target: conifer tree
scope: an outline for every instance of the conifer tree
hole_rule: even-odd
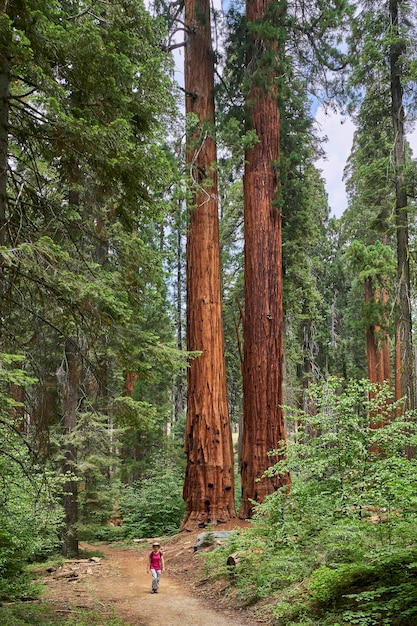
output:
[[[225,137],[235,137],[241,131],[239,142],[230,147],[233,155],[246,146],[245,163],[245,303],[234,319],[245,319],[245,356],[243,361],[245,405],[244,409],[242,475],[243,504],[241,516],[251,514],[252,505],[249,500],[263,497],[279,485],[277,476],[259,480],[272,461],[268,455],[283,439],[283,415],[279,405],[283,400],[283,376],[276,382],[274,367],[283,374],[283,351],[282,342],[284,323],[288,332],[285,379],[288,398],[294,390],[298,398],[297,376],[305,362],[304,380],[312,379],[307,367],[318,371],[315,361],[314,330],[325,313],[321,304],[316,281],[320,264],[318,248],[326,237],[324,224],[328,211],[321,180],[312,164],[317,149],[306,104],[307,93],[325,65],[336,65],[342,56],[337,49],[338,37],[327,33],[345,19],[344,3],[329,4],[318,2],[311,6],[267,3],[260,5],[248,3],[246,19],[239,11],[239,5],[229,13],[232,35],[228,40],[226,65],[220,91],[226,124]],[[285,263],[286,311],[273,316],[270,312],[281,301],[273,290],[279,289]],[[279,251],[281,234],[274,240],[280,228],[281,213],[285,224],[285,251]],[[252,46],[245,63],[242,39]],[[236,169],[236,159],[226,163],[228,175]],[[241,113],[245,95],[247,104],[245,121]],[[319,51],[313,47],[318,39],[323,44]],[[275,242],[267,254],[269,237]],[[271,336],[267,335],[266,319],[271,327]],[[268,187],[269,199],[265,202],[263,194]],[[259,185],[251,185],[258,175]],[[310,328],[306,328],[309,314],[311,318]],[[302,346],[308,334],[312,339]],[[270,104],[274,113],[265,110]],[[326,365],[327,353],[321,360]],[[247,24],[250,15],[254,20]],[[271,342],[267,350],[268,336]]]
[[[216,143],[214,133],[215,116],[214,109],[214,61],[211,37],[210,6],[208,0],[186,0],[185,7],[186,39],[185,44],[185,78],[186,106],[190,127],[188,138],[187,161],[191,185],[189,207],[189,227],[187,241],[187,350],[202,353],[191,361],[188,373],[187,412],[185,443],[187,462],[184,489],[186,511],[183,527],[189,529],[212,523],[226,522],[235,516],[233,450],[227,397],[222,314],[218,209],[218,187],[216,167]]]
[[[357,100],[353,103],[360,101],[364,88],[371,91],[376,84],[384,97],[384,102],[388,103],[391,126],[389,149],[393,156],[394,167],[392,193],[395,198],[395,222],[397,266],[396,305],[396,341],[395,390],[396,399],[405,398],[406,408],[415,408],[416,399],[412,337],[411,294],[410,288],[409,225],[406,169],[406,147],[405,142],[407,125],[405,115],[406,104],[410,117],[416,113],[413,105],[411,68],[415,62],[415,8],[407,3],[388,0],[382,4],[369,0],[353,24],[351,43],[353,71],[350,82],[356,89]]]
[[[103,5],[98,17],[93,6],[84,11],[81,3],[25,3],[24,7],[9,2],[2,25],[9,34],[11,56],[9,101],[1,101],[1,116],[9,115],[1,130],[6,133],[8,168],[1,172],[7,188],[7,201],[0,215],[4,246],[0,250],[2,260],[1,349],[26,354],[25,368],[39,380],[25,399],[26,428],[44,458],[53,452],[52,429],[60,430],[60,449],[64,451],[64,469],[77,471],[76,438],[81,436],[77,418],[93,414],[107,420],[109,434],[107,459],[110,463],[112,419],[123,418],[127,402],[114,416],[114,398],[122,395],[121,374],[125,368],[149,377],[150,363],[172,368],[177,353],[163,344],[171,327],[162,312],[164,298],[158,222],[162,217],[164,208],[159,199],[170,169],[160,148],[160,120],[170,105],[166,58],[160,46],[162,34],[140,3],[122,2]],[[129,404],[131,427],[139,428],[154,411],[146,402],[134,401]],[[76,492],[69,483],[65,495],[69,530],[76,518]],[[76,542],[64,540],[64,550],[76,551]]]
[[[250,43],[247,61],[247,70],[252,83],[247,98],[247,106],[251,127],[256,132],[257,142],[246,151],[244,181],[245,247],[245,299],[243,376],[244,410],[243,438],[241,464],[242,468],[242,502],[240,517],[251,517],[253,502],[259,502],[284,483],[282,477],[275,476],[258,482],[268,463],[274,464],[277,460],[274,456],[268,459],[268,453],[276,450],[285,439],[283,412],[283,320],[282,297],[282,220],[279,193],[278,164],[280,157],[280,114],[278,106],[277,77],[276,61],[283,41],[270,36],[268,29],[274,24],[267,11],[272,11],[271,3],[254,0],[248,0],[246,6]]]

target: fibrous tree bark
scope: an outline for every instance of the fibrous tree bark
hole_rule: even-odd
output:
[[[186,41],[185,46],[185,74],[186,112],[195,126],[188,137],[187,158],[191,182],[191,198],[189,202],[189,224],[186,249],[187,317],[187,347],[189,351],[197,351],[201,354],[192,360],[188,372],[187,411],[185,441],[187,462],[183,496],[186,503],[186,512],[182,528],[191,529],[211,523],[215,525],[235,517],[233,453],[226,384],[222,317],[217,176],[216,169],[216,145],[214,137],[214,57],[211,40],[209,0],[185,0]]]
[[[0,45],[0,245],[4,245],[5,241],[5,225],[7,201],[7,184],[8,162],[8,147],[9,131],[8,127],[9,121],[10,91],[11,54],[7,42],[3,41]],[[3,6],[0,5],[0,18],[4,20],[7,3],[2,2]]]
[[[274,62],[265,68],[260,78],[260,70],[265,52],[274,57],[279,53],[276,39],[268,41],[263,35],[263,24],[270,2],[266,0],[247,0],[247,19],[252,33],[247,61],[247,65],[251,86],[247,99],[247,107],[251,128],[256,131],[258,142],[246,151],[244,179],[245,288],[244,353],[243,376],[244,416],[241,465],[242,485],[242,504],[239,517],[246,518],[252,515],[253,505],[250,501],[262,502],[265,496],[287,483],[288,477],[278,475],[260,480],[265,470],[277,462],[277,457],[267,454],[277,449],[285,439],[282,405],[283,401],[283,320],[282,297],[282,218],[278,200],[279,182],[277,167],[280,157],[280,113],[277,101],[277,77]]]
[[[67,477],[63,487],[64,519],[64,526],[62,536],[62,552],[65,556],[70,555],[77,556],[79,548],[76,527],[78,519],[78,491],[76,475],[77,469],[77,451],[73,439],[77,421],[78,396],[81,378],[81,371],[82,367],[80,353],[76,340],[66,339],[64,363],[58,372],[58,379],[62,393],[64,432],[66,439],[63,451],[64,460],[63,467],[64,473]]]
[[[379,325],[373,323],[368,326],[367,333],[367,345],[368,377],[371,382],[381,384],[387,381],[389,382],[391,377],[390,368],[390,339],[387,331]],[[385,289],[380,292],[374,288],[372,279],[368,278],[365,282],[365,303],[369,304],[373,302],[377,303],[381,300],[383,305],[387,305],[388,299],[388,295]]]
[[[369,381],[381,387],[385,385],[390,385],[391,376],[390,343],[389,335],[386,329],[387,320],[382,320],[381,326],[372,322],[368,325],[366,338],[367,352],[368,375]],[[365,280],[365,304],[371,307],[381,301],[382,305],[386,307],[388,300],[388,295],[385,287],[380,290],[375,288],[371,276]],[[373,415],[371,421],[371,426],[375,428],[384,426],[386,417],[385,407],[381,407],[378,413],[385,416],[378,420],[378,415]],[[374,397],[376,393],[372,392],[369,396]]]
[[[403,59],[405,51],[405,45],[399,31],[399,11],[401,0],[390,0],[389,4],[391,32],[390,57],[390,67],[391,109],[394,137],[395,185],[396,189],[395,212],[397,239],[397,272],[398,282],[396,336],[396,388],[395,395],[396,399],[405,398],[406,408],[414,409],[416,405],[416,395],[412,337],[412,326],[410,284],[409,245],[409,227],[407,194],[405,178],[405,134],[404,129],[405,113],[402,82],[403,74]]]
[[[0,47],[0,245],[4,245],[5,237],[5,222],[7,198],[7,182],[8,160],[8,128],[9,106],[10,83],[11,55],[7,45],[2,44]],[[0,11],[0,16],[5,13],[5,6]]]

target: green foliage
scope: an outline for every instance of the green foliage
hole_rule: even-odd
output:
[[[225,565],[228,555],[236,553],[240,556],[229,580],[230,590],[236,589],[242,604],[268,598],[278,626],[298,625],[333,626],[337,623],[357,624],[413,625],[415,618],[417,570],[416,564],[417,512],[417,461],[404,456],[405,445],[415,444],[417,429],[413,413],[392,421],[395,406],[387,389],[379,389],[365,381],[346,383],[333,379],[311,390],[315,413],[291,413],[297,424],[294,439],[285,445],[285,457],[270,471],[291,472],[291,489],[285,488],[268,497],[258,508],[253,528],[232,537],[227,544],[206,557],[206,576],[226,576]],[[385,427],[374,427],[381,422]]]
[[[80,609],[73,610],[69,616],[58,613],[55,606],[50,606],[42,604],[33,604],[26,602],[24,603],[17,603],[12,606],[0,606],[0,622],[6,626],[112,626],[125,626],[125,622],[115,616],[109,616],[103,617],[103,615],[94,611],[88,611]]]
[[[156,416],[156,408],[147,402],[134,400],[133,398],[127,396],[125,397],[119,397],[114,400],[114,407],[117,424],[124,428],[133,428],[137,431],[146,431],[155,426]]]
[[[392,218],[392,207],[394,200],[394,188],[393,184],[394,172],[391,151],[393,136],[389,95],[385,90],[381,90],[380,81],[377,85],[367,85],[367,92],[355,119],[357,127],[354,137],[352,150],[345,169],[346,185],[350,204],[342,220],[343,234],[349,241],[358,239],[368,245],[373,244],[380,239],[381,235],[388,238],[388,244],[392,241],[394,233]]]
[[[69,445],[79,456],[71,460],[79,486],[78,529],[85,533],[109,531],[107,524],[117,498],[119,474],[117,456],[136,457],[139,439],[158,440],[169,412],[168,401],[173,372],[186,362],[172,346],[172,326],[167,310],[161,241],[162,223],[168,207],[164,197],[167,186],[172,183],[174,166],[161,146],[165,139],[164,126],[175,107],[170,95],[169,58],[160,46],[163,33],[160,22],[152,19],[142,3],[126,0],[101,6],[99,19],[80,2],[31,1],[6,4],[0,23],[3,44],[8,43],[11,61],[10,107],[6,141],[11,167],[0,168],[7,183],[8,202],[0,226],[2,236],[0,350],[25,354],[22,368],[33,380],[23,400],[27,439],[40,465],[52,466],[59,475]],[[65,345],[72,344],[80,361],[79,381],[71,381],[77,424],[63,431],[65,409],[59,376],[65,369]],[[122,397],[126,376],[131,372],[140,378],[134,399]],[[127,445],[134,430],[135,445]],[[17,377],[9,383],[22,386]]]
[[[0,360],[0,479],[2,487],[0,499],[0,599],[31,596],[35,591],[30,585],[30,578],[24,570],[29,559],[36,558],[49,553],[58,547],[58,531],[62,517],[62,512],[57,502],[58,483],[50,473],[38,464],[27,439],[23,434],[23,425],[21,413],[21,403],[9,398],[9,385],[28,386],[35,382],[33,378],[27,377],[22,369],[16,368],[16,363],[23,361],[21,356],[1,354]]]
[[[357,584],[361,578],[366,579],[372,571],[371,566],[348,564],[350,565],[343,565],[335,569],[330,568],[326,566],[322,566],[313,571],[311,575],[309,587],[313,600],[319,603],[327,605],[331,601],[340,596],[354,584]]]
[[[214,531],[210,530],[205,533],[204,534],[203,539],[202,537],[201,547],[208,547],[213,545],[215,541],[215,536]]]
[[[395,273],[395,262],[392,250],[388,246],[384,245],[379,241],[372,245],[366,246],[360,241],[353,241],[350,245],[346,253],[346,258],[352,265],[359,275],[359,279],[363,280],[370,277],[377,277],[382,281],[383,278],[390,276],[392,277]]]
[[[279,197],[277,201],[283,217],[283,268],[285,287],[283,292],[285,316],[286,394],[290,402],[301,403],[301,390],[306,381],[305,368],[311,364],[315,375],[321,368],[324,373],[329,364],[341,363],[344,352],[342,345],[335,355],[333,336],[329,336],[335,325],[331,316],[334,296],[345,287],[328,255],[332,234],[327,227],[328,207],[322,180],[314,164],[320,149],[314,134],[308,92],[313,63],[310,49],[308,63],[308,74],[294,70],[302,57],[301,66],[306,60],[308,42],[300,43],[301,34],[317,29],[322,37],[326,28],[335,26],[338,18],[343,19],[343,3],[325,9],[317,2],[305,12],[298,14],[295,7],[286,3],[270,3],[265,20],[248,28],[260,36],[249,68],[245,71],[245,57],[248,26],[243,9],[237,1],[225,17],[228,33],[223,79],[218,89],[219,142],[222,147],[219,165],[222,201],[221,232],[222,260],[224,268],[224,312],[228,384],[232,415],[241,415],[241,332],[244,314],[243,279],[243,199],[241,182],[245,148],[251,147],[244,117],[244,93],[250,87],[248,75],[254,67],[254,81],[264,89],[268,83],[268,71],[275,71],[274,85],[278,84],[278,97],[280,113],[280,161],[274,164],[279,184]],[[276,47],[279,53],[270,58],[266,49]],[[323,48],[321,63],[330,50],[328,46],[326,54]],[[314,10],[321,11],[320,18],[315,19]],[[331,274],[332,284],[328,286],[326,279]],[[327,22],[322,22],[325,11]]]
[[[155,459],[155,467],[148,477],[140,482],[125,486],[120,496],[120,505],[123,521],[124,536],[139,538],[157,536],[178,531],[185,512],[185,504],[182,498],[183,475],[179,471],[177,467],[163,459]]]
[[[90,534],[108,529],[110,519],[117,501],[119,484],[117,470],[119,463],[112,441],[118,437],[119,431],[110,424],[107,415],[102,415],[89,412],[79,414],[76,427],[66,441],[74,444],[77,449],[77,455],[78,499],[79,511],[77,528],[81,538],[87,527]]]

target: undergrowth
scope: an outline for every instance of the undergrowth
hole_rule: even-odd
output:
[[[243,605],[258,605],[264,612],[266,603],[275,626],[416,626],[417,615],[417,462],[404,457],[405,444],[416,444],[414,415],[391,421],[391,411],[395,408],[386,390],[371,388],[366,381],[352,383],[344,390],[339,388],[337,381],[330,381],[321,388],[314,388],[312,401],[317,408],[317,415],[296,414],[298,438],[285,447],[285,457],[271,472],[291,472],[291,489],[283,489],[271,495],[260,505],[252,528],[233,535],[225,545],[204,556],[204,577],[211,579],[222,578],[224,591]],[[387,425],[383,428],[369,428],[374,415]],[[234,566],[227,566],[228,557],[233,554]]]
[[[57,612],[55,608],[51,606],[24,602],[20,602],[9,606],[0,606],[0,624],[7,626],[126,626],[126,623],[113,615],[105,616],[97,612],[78,609],[65,614]]]

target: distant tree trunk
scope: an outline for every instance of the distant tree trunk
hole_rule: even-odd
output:
[[[316,376],[313,368],[314,360],[315,360],[314,353],[315,349],[310,326],[304,326],[303,331],[303,349],[302,372],[302,408],[304,412],[311,416],[315,415],[317,411],[317,407],[311,397],[311,387],[316,382]]]
[[[48,458],[50,453],[50,431],[51,427],[56,421],[58,413],[58,393],[56,377],[51,374],[46,374],[40,385],[37,387],[34,399],[34,404],[31,421],[36,434],[37,450],[43,458]]]
[[[77,451],[75,444],[71,441],[77,422],[78,395],[81,377],[81,359],[78,347],[75,340],[67,339],[65,346],[65,362],[58,372],[58,378],[60,385],[63,399],[64,433],[66,440],[63,451],[64,459],[63,470],[70,475],[64,485],[64,521],[62,553],[66,556],[77,556],[79,548],[76,527],[78,519],[78,492],[76,478]]]
[[[389,336],[386,330],[381,325],[369,324],[367,331],[367,346],[368,368],[368,377],[371,382],[381,384],[391,381],[390,360],[390,343]],[[374,288],[372,279],[368,278],[365,282],[365,304],[378,303],[380,299],[385,306],[388,301],[388,296],[385,289],[380,292]]]
[[[182,527],[190,530],[210,523],[215,525],[235,517],[233,452],[230,420],[228,410],[225,369],[221,289],[217,176],[216,169],[216,146],[214,138],[214,58],[211,41],[210,10],[209,0],[185,0],[185,18],[187,33],[185,49],[185,71],[186,113],[194,113],[197,128],[188,139],[187,160],[190,169],[192,198],[189,207],[189,223],[186,255],[187,273],[187,348],[191,351],[200,351],[201,355],[191,361],[188,371],[187,412],[185,442],[187,462],[183,496],[186,503],[186,512]]]
[[[0,44],[0,246],[4,246],[6,242],[7,189],[8,167],[9,118],[9,110],[11,60],[11,55],[7,46],[3,41]],[[5,278],[3,274],[2,262],[0,259],[0,330],[2,326],[4,295],[6,291]],[[7,3],[1,2],[0,15],[6,13]],[[6,33],[2,33],[3,37]]]
[[[177,210],[176,231],[176,274],[175,297],[176,322],[177,344],[178,350],[182,351],[184,347],[183,326],[183,289],[185,269],[183,247],[182,221],[181,216],[183,212],[182,203],[179,203]],[[184,414],[186,406],[185,372],[181,371],[176,376],[174,388],[173,416],[172,425],[178,420],[179,416]]]
[[[123,395],[123,396],[128,397],[132,397],[136,382],[138,381],[138,374],[135,372],[130,371],[126,371],[124,374]]]
[[[243,385],[244,413],[242,456],[242,504],[239,516],[243,518],[251,517],[253,506],[250,500],[262,502],[266,496],[287,482],[289,478],[276,476],[259,480],[266,469],[277,462],[277,458],[268,456],[285,438],[283,413],[281,406],[283,402],[283,321],[282,298],[282,232],[281,213],[278,203],[279,182],[277,176],[277,165],[280,158],[280,115],[277,101],[276,72],[271,67],[269,77],[265,72],[262,77],[263,84],[257,84],[255,77],[251,76],[252,86],[247,99],[247,106],[252,128],[256,131],[259,142],[246,151],[244,181],[245,275],[245,307]],[[260,32],[252,35],[247,63],[249,72],[259,70],[260,60],[266,49],[278,53],[276,42],[265,42]],[[270,2],[264,0],[247,0],[247,19],[250,24],[263,21]]]
[[[403,99],[403,90],[401,82],[403,74],[402,57],[405,51],[404,46],[399,34],[399,0],[390,0],[389,7],[392,32],[392,43],[390,49],[391,95],[392,116],[394,135],[394,149],[396,188],[396,207],[395,211],[397,239],[397,268],[398,284],[396,342],[397,340],[396,378],[397,384],[395,392],[396,400],[405,397],[405,409],[414,409],[416,405],[416,397],[414,363],[412,341],[412,327],[410,285],[409,250],[407,195],[404,171],[405,170],[404,123],[405,117]]]
[[[380,386],[388,383],[389,386],[391,379],[390,356],[390,341],[388,332],[384,329],[384,319],[381,326],[370,323],[367,329],[367,350],[368,378],[371,383],[375,383]],[[381,299],[383,305],[386,305],[388,301],[388,294],[384,288],[380,291],[374,288],[372,278],[368,277],[365,281],[365,301],[366,305],[372,305],[372,303],[377,303]],[[371,416],[371,425],[373,428],[384,427],[386,418],[386,407],[382,407],[378,410],[378,414],[384,414],[385,417],[379,421],[377,415]],[[376,394],[372,393],[371,398]]]
[[[0,245],[5,245],[5,232],[7,205],[7,185],[8,163],[8,143],[9,131],[8,127],[9,113],[10,80],[11,62],[11,56],[9,50],[1,45],[0,50]],[[0,13],[4,13],[4,8]]]
[[[307,341],[305,341],[304,344],[303,370],[302,385],[303,389],[302,396],[302,409],[304,413],[310,417],[316,415],[317,411],[317,407],[315,402],[311,395],[311,388],[315,381],[312,364],[312,359]],[[312,438],[317,436],[317,429],[313,426],[308,426],[308,430],[309,434]],[[297,432],[299,425],[297,421],[295,423],[295,432]]]
[[[394,398],[397,403],[403,396],[402,391],[402,384],[401,347],[401,327],[400,322],[398,314],[395,323],[395,365],[394,363],[395,371],[394,375],[395,381],[395,387]],[[400,417],[403,412],[403,408],[399,402],[396,406],[396,417]],[[398,301],[397,304],[398,307]]]

